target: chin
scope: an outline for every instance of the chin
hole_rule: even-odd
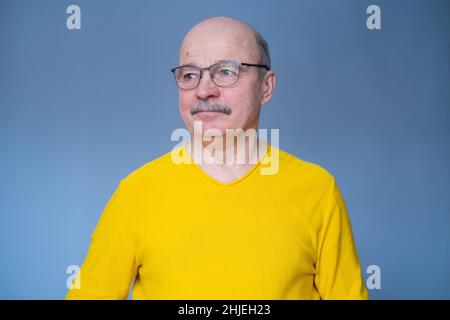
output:
[[[210,122],[203,121],[202,126],[203,135],[207,130],[215,131],[210,133],[215,134],[216,134],[216,131],[220,131],[223,135],[226,133],[227,126],[226,125],[222,123],[218,123]]]
[[[228,128],[230,128],[230,125],[222,121],[206,121],[198,119],[196,119],[189,125],[192,129],[190,134],[200,134],[203,136],[207,130],[212,130],[208,133],[211,135],[216,135],[220,133],[220,134],[225,135]]]

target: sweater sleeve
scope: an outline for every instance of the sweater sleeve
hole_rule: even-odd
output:
[[[368,299],[368,293],[363,281],[359,260],[355,243],[353,238],[352,229],[346,206],[338,186],[334,178],[332,178],[332,183],[325,195],[322,204],[324,218],[318,233],[318,248],[315,281],[315,285],[322,299]]]
[[[95,231],[92,233],[91,240],[87,255],[79,271],[79,288],[70,288],[65,299],[126,299],[137,271],[136,260],[136,240],[131,231],[130,224],[131,223],[128,213],[131,207],[127,206],[129,198],[124,187],[124,183],[122,180],[111,197],[103,211],[100,219],[97,224]]]

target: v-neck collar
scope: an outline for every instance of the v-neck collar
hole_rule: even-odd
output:
[[[239,177],[229,182],[222,182],[214,178],[208,174],[197,164],[193,160],[187,150],[186,145],[186,141],[182,146],[182,152],[185,153],[190,162],[189,166],[191,167],[206,179],[213,183],[222,187],[230,187],[239,183],[246,179],[250,176],[254,174],[261,166],[264,159],[270,152],[271,148],[270,144],[266,143],[267,147],[264,154],[258,159],[257,163],[252,166],[246,173]]]

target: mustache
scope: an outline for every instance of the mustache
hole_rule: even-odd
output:
[[[199,112],[203,111],[220,112],[230,115],[232,111],[230,110],[232,109],[227,106],[222,104],[215,103],[211,103],[202,101],[194,105],[191,109],[190,114],[193,115]]]

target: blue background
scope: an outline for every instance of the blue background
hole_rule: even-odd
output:
[[[449,57],[450,1],[182,1],[0,1],[0,299],[63,299],[66,293],[67,265],[82,264],[88,248],[91,234],[106,203],[121,179],[143,164],[169,151],[175,145],[170,140],[172,129],[184,127],[178,112],[178,92],[169,69],[178,63],[178,48],[185,32],[201,18],[225,14],[243,20],[261,32],[269,43],[278,80],[275,96],[263,111],[260,128],[280,128],[280,147],[305,160],[321,165],[336,177],[347,203],[364,273],[369,265],[375,264],[381,267],[381,290],[370,290],[372,299],[450,298],[450,136]],[[371,4],[380,5],[382,29],[371,31],[366,28],[366,8]],[[74,3],[81,7],[81,30],[66,29],[66,7]]]

